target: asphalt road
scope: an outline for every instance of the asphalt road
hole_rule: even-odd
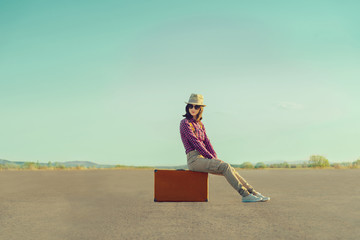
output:
[[[297,169],[268,170],[239,170],[240,174],[260,192],[271,197],[271,201],[260,203],[242,203],[241,198],[222,176],[209,175],[209,202],[200,203],[186,202],[153,202],[154,170],[118,170],[0,171],[0,240],[64,240],[149,239],[317,239],[360,239],[360,169],[327,170]]]

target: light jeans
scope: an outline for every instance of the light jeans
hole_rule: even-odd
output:
[[[217,159],[208,159],[203,157],[197,150],[193,150],[187,154],[187,163],[189,170],[194,171],[202,172],[206,172],[219,175],[223,175],[232,187],[242,196],[246,196],[250,193],[256,193],[251,185],[246,182],[244,178],[241,177],[231,165],[221,160]]]

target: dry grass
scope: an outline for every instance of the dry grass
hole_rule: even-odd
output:
[[[30,166],[26,167],[18,166],[6,166],[0,165],[0,171],[58,171],[62,170],[69,171],[79,170],[83,171],[90,170],[115,170],[119,169],[126,170],[126,169],[133,170],[139,170],[143,169],[146,170],[150,169],[154,169],[153,167],[149,167],[143,166],[139,167],[133,166],[125,166],[110,168],[101,168],[91,167],[77,166],[73,167],[55,166]]]
[[[67,167],[63,165],[50,166],[44,165],[32,164],[24,165],[8,164],[4,165],[0,164],[0,171],[31,171],[55,171],[64,170],[68,171],[79,170],[83,171],[90,170],[115,170],[119,169],[124,170],[144,170],[155,169],[155,167],[145,166],[135,166],[117,165],[112,168],[98,168],[93,166],[91,167],[80,166],[80,165],[72,167]],[[332,169],[336,170],[347,169],[359,169],[359,165],[355,164],[345,166],[337,163],[336,163],[331,166],[327,167],[298,167],[278,168],[274,167],[258,168],[245,168],[233,167],[237,170],[241,170],[242,171],[247,170],[252,171],[257,170],[261,171],[262,170],[292,170],[317,169]]]

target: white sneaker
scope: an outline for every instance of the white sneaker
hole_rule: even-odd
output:
[[[242,198],[242,202],[258,202],[262,201],[262,198],[259,197],[252,194],[247,195],[249,196],[243,197]]]
[[[270,199],[270,197],[263,196],[261,193],[257,192],[257,194],[255,196],[262,198],[262,200],[263,202],[271,200]]]

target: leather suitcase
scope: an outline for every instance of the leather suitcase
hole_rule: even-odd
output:
[[[154,201],[157,202],[207,202],[209,198],[208,191],[208,173],[191,171],[189,170],[160,170],[154,169]]]

